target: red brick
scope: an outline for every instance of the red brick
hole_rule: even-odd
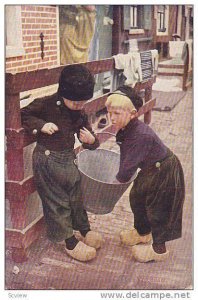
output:
[[[27,60],[23,61],[23,66],[27,65],[32,64],[32,60]]]
[[[32,24],[28,24],[24,23],[22,25],[22,29],[31,29],[32,28]]]
[[[28,72],[29,71],[37,69],[37,67],[33,65],[29,66],[27,68]]]
[[[6,62],[9,62],[16,61],[16,57],[10,57],[6,59]]]
[[[20,62],[20,61],[25,59],[25,55],[22,56],[18,57],[20,56],[16,57],[16,61],[19,62]]]
[[[30,15],[31,17],[35,17],[35,18],[43,16],[42,15],[42,14],[38,12],[31,12]]]
[[[30,36],[23,36],[23,41],[31,41],[32,39],[32,37]]]
[[[25,5],[24,8],[25,11],[35,11],[36,10],[36,6],[34,5]]]
[[[36,52],[40,51],[40,47],[36,47],[32,48],[33,47],[29,48],[26,48],[26,54],[32,53],[36,53]]]
[[[12,67],[12,63],[7,63],[6,61],[6,70],[10,69]]]
[[[57,50],[57,46],[50,46],[49,49],[51,50]],[[57,51],[55,51],[55,52],[56,52]]]
[[[57,55],[56,56],[52,56],[51,55],[50,60],[57,60]]]
[[[56,13],[52,13],[46,12],[45,13],[41,13],[41,17],[46,18],[52,18],[56,19]]]
[[[27,30],[27,35],[33,35],[37,34],[37,31],[33,29],[31,30]]]
[[[40,59],[36,58],[38,59],[33,59],[33,63],[36,64],[40,63]]]
[[[45,10],[44,7],[40,6],[37,6],[36,9],[38,11],[44,11]]]
[[[12,69],[12,72],[19,73],[27,71],[25,70],[27,69],[22,67],[18,67],[14,69]]]
[[[22,17],[26,18],[31,16],[30,12],[21,12]]]
[[[36,23],[36,18],[25,18],[25,23]]]
[[[20,61],[19,61],[15,63],[12,63],[12,68],[13,68],[17,67],[22,66],[22,62]]]

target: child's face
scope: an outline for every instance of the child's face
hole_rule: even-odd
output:
[[[72,101],[65,98],[64,99],[63,97],[64,103],[69,109],[74,110],[82,110],[84,106],[84,105],[87,101],[88,100],[82,101]]]
[[[135,117],[134,113],[128,111],[121,108],[113,107],[109,107],[108,110],[112,124],[116,127],[117,130],[119,130],[123,128]]]

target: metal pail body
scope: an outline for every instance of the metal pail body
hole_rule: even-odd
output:
[[[93,151],[88,150],[84,150],[77,155],[77,162],[79,170],[81,174],[81,187],[82,189],[84,206],[86,210],[95,214],[106,214],[111,212],[117,202],[129,186],[135,177],[134,175],[130,182],[119,184],[113,183],[114,180],[119,169],[120,157],[118,153],[108,150],[102,149],[97,149]]]

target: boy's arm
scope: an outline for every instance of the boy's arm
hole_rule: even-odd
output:
[[[128,182],[140,167],[141,162],[145,160],[145,157],[147,157],[149,150],[150,152],[151,143],[149,139],[150,138],[146,136],[145,135],[143,140],[142,137],[136,137],[133,139],[127,139],[123,148],[123,152],[121,158],[119,171],[116,176],[116,178],[119,182],[123,183]]]
[[[45,122],[42,118],[42,114],[44,106],[44,99],[37,99],[35,100],[27,106],[21,109],[21,117],[22,125],[26,131],[27,129],[27,131],[32,134],[36,134],[40,132],[42,127],[45,125],[46,121]]]
[[[83,148],[91,150],[94,150],[99,147],[100,144],[98,139],[94,132],[93,131],[89,122],[88,123],[88,118],[86,114],[84,112],[82,116],[83,118],[83,123],[81,127],[77,133],[77,136],[79,140],[80,138],[80,129],[83,129],[84,126],[92,135],[95,139],[94,143],[90,144],[86,143],[82,143]]]
[[[130,164],[128,160],[126,159],[120,166],[119,172],[117,173],[116,178],[118,181],[118,182],[122,183],[126,183],[126,182],[130,181],[130,180],[137,170],[138,167],[134,165],[134,167]]]

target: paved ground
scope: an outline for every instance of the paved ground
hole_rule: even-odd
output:
[[[170,251],[170,257],[168,261],[157,263],[150,263],[142,264],[135,261],[132,256],[130,247],[123,247],[119,241],[119,231],[124,228],[128,228],[132,226],[133,220],[133,216],[130,210],[128,200],[129,188],[125,193],[117,204],[112,213],[103,216],[89,214],[90,221],[93,229],[102,232],[105,238],[105,243],[102,249],[97,252],[97,258],[91,262],[87,263],[78,262],[70,258],[65,254],[63,245],[58,244],[54,245],[46,239],[45,234],[36,242],[30,247],[30,257],[27,263],[15,264],[11,259],[11,253],[9,249],[6,252],[6,264],[5,268],[6,282],[6,289],[15,290],[102,290],[143,290],[192,289],[193,285],[192,223],[192,201],[193,197],[192,188],[192,118],[192,90],[190,89],[176,107],[170,112],[153,112],[151,126],[168,146],[177,154],[181,161],[184,169],[186,186],[186,195],[183,218],[183,238],[167,243],[167,247]],[[19,269],[19,274],[13,274],[13,268],[16,264]],[[110,143],[108,147],[112,146],[113,142]]]

